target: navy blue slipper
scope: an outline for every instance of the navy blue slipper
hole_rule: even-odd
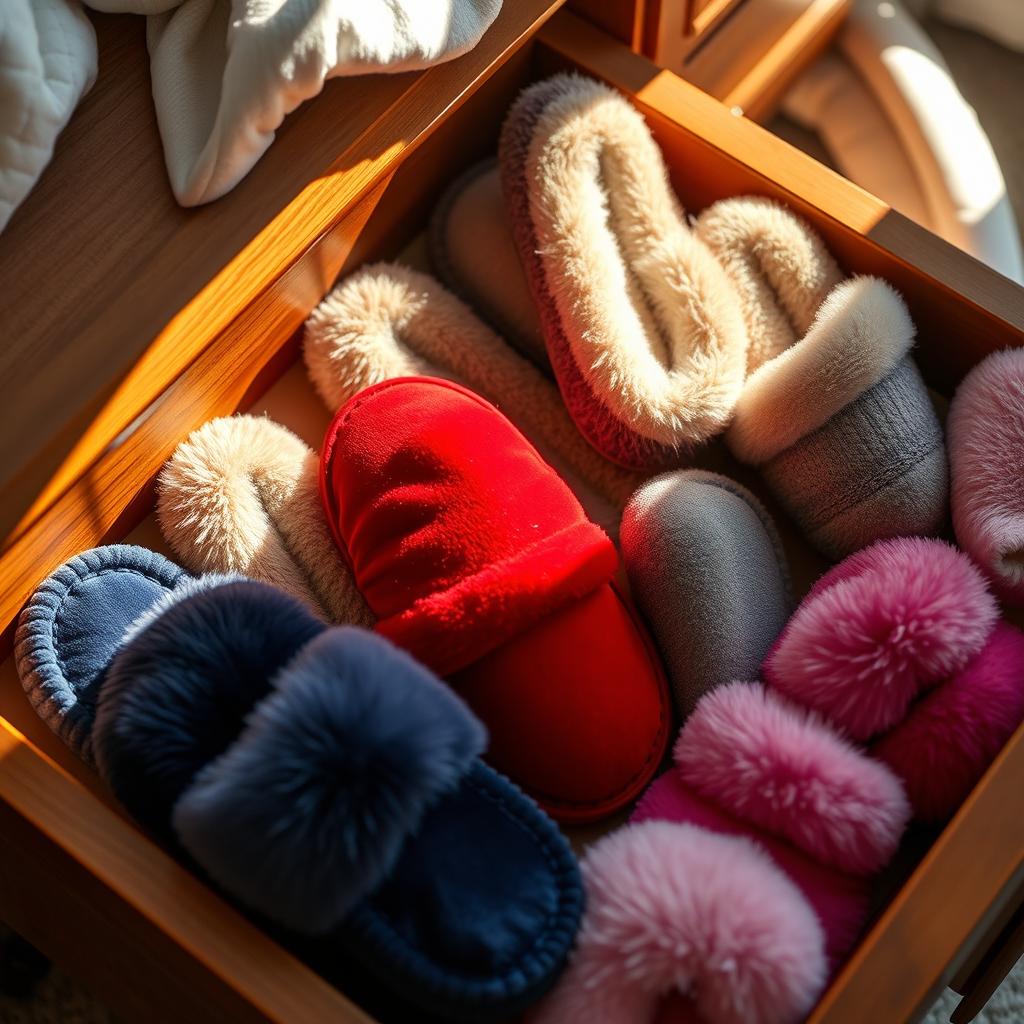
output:
[[[353,627],[328,627],[301,602],[271,585],[227,577],[192,577],[157,554],[125,545],[87,551],[56,571],[37,591],[22,614],[16,641],[18,670],[35,707],[62,738],[93,763],[117,797],[145,827],[195,860],[211,879],[250,910],[297,933],[315,936],[315,959],[354,962],[423,1011],[450,1019],[487,1020],[506,1018],[540,997],[555,980],[573,943],[583,905],[577,860],[551,820],[511,783],[479,761],[487,733],[461,700],[433,674],[379,636]]]

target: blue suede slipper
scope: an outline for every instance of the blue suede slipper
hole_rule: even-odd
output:
[[[167,842],[186,851],[217,884],[251,910],[297,933],[320,936],[304,945],[319,964],[348,960],[422,1011],[449,1019],[488,1020],[506,1018],[539,998],[556,979],[576,935],[583,889],[575,857],[551,820],[508,780],[479,762],[487,734],[462,701],[425,668],[375,634],[349,627],[329,628],[298,600],[267,584],[224,577],[192,578],[159,555],[137,548],[115,546],[87,551],[44,581],[23,612],[17,636],[18,669],[36,708],[75,750],[92,757],[102,777],[134,816]]]

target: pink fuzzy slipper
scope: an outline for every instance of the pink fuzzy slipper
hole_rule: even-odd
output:
[[[823,864],[864,876],[881,870],[895,852],[910,813],[902,786],[889,770],[849,744],[818,717],[784,701],[758,684],[734,683],[716,689],[703,698],[680,732],[673,754],[682,779],[701,796],[736,817],[788,841]]]
[[[686,1019],[703,1024],[797,1024],[813,1006],[827,978],[822,933],[816,917],[797,889],[756,845],[744,839],[717,835],[692,826],[653,821],[625,827],[599,841],[588,852],[582,865],[588,904],[572,961],[553,992],[529,1013],[528,1024],[635,1024],[653,1021],[665,996],[683,997]]]
[[[774,689],[801,705],[818,711],[857,740],[865,741],[902,721],[917,696],[965,667],[985,644],[998,618],[998,609],[979,571],[965,555],[943,541],[921,538],[901,538],[876,543],[845,560],[820,579],[796,611],[764,661],[762,678]]]
[[[983,650],[962,670],[936,688],[911,708],[909,716],[875,744],[873,753],[902,778],[918,820],[939,823],[951,817],[1024,719],[1024,634],[1003,621],[997,625]]]
[[[677,771],[667,771],[648,788],[630,818],[632,825],[652,820],[668,821],[696,826],[714,833],[743,837],[753,840],[767,852],[773,861],[800,890],[816,914],[823,929],[830,971],[838,967],[857,940],[870,913],[871,879],[857,876],[821,864],[788,842],[752,825],[742,822],[696,794]]]
[[[526,89],[513,106],[503,127],[500,145],[502,185],[513,234],[540,317],[545,343],[563,398],[579,430],[598,451],[626,468],[651,471],[680,464],[692,449],[726,428],[742,386],[746,365],[747,335],[735,291],[724,270],[687,224],[669,183],[662,156],[639,112],[616,92],[594,81],[561,74]]]
[[[958,542],[982,566],[1000,597],[1017,605],[1024,604],[1024,489],[1020,483],[1024,477],[1024,349],[1010,349],[991,354],[968,374],[954,395],[947,424],[952,482],[952,513]]]

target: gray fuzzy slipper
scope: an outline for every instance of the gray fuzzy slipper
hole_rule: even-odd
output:
[[[886,281],[864,276],[845,279],[815,232],[787,209],[768,200],[749,197],[721,201],[700,215],[696,231],[733,278],[751,340],[747,377],[725,439],[736,458],[756,467],[810,542],[827,556],[837,560],[882,538],[933,534],[943,529],[948,515],[948,470],[943,434],[922,378],[910,355],[916,330],[901,296]]]
[[[620,530],[621,548],[633,595],[651,628],[666,664],[679,714],[685,719],[704,694],[721,684],[756,679],[763,660],[794,608],[789,576],[774,522],[754,495],[727,477],[697,469],[664,473],[641,486],[626,507]]]

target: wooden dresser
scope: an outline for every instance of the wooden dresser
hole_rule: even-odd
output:
[[[420,231],[439,192],[465,165],[493,151],[503,113],[524,83],[567,67],[606,81],[637,104],[662,147],[684,206],[693,212],[724,196],[753,193],[779,198],[816,226],[847,270],[885,276],[904,294],[919,329],[919,361],[932,387],[947,396],[971,365],[997,347],[1024,344],[1024,291],[732,110],[766,110],[785,71],[728,84],[721,102],[650,59],[667,2],[510,1],[476,50],[458,60],[420,73],[336,81],[288,118],[267,155],[231,194],[205,208],[180,210],[171,198],[152,112],[142,19],[97,15],[101,76],[60,140],[53,163],[0,238],[0,633],[0,916],[88,985],[127,1022],[357,1022],[371,1019],[192,876],[125,818],[101,785],[36,719],[22,694],[9,653],[14,622],[29,593],[54,567],[84,548],[129,537],[159,544],[149,516],[156,473],[181,439],[209,418],[252,407],[270,409],[299,379],[297,329],[338,275],[368,260],[395,255]],[[914,865],[810,1018],[816,1024],[901,1024],[917,1019],[944,985],[955,979],[976,1004],[999,979],[1021,934],[1024,892],[1023,731],[1013,739],[951,823]],[[690,29],[722,33],[744,13],[725,0],[683,5]],[[831,27],[842,2],[814,0]]]

